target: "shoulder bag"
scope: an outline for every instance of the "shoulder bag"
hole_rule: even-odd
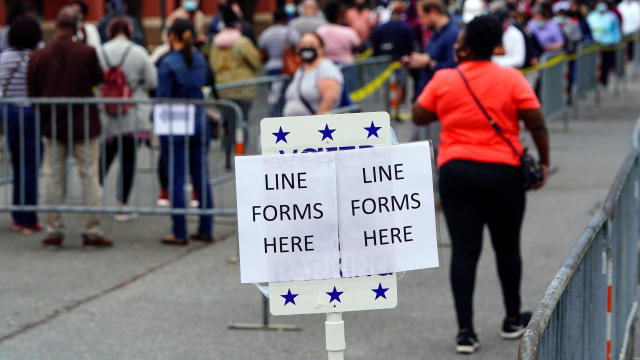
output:
[[[520,155],[508,138],[504,136],[502,130],[496,122],[491,117],[473,92],[466,78],[458,67],[456,68],[470,94],[482,112],[496,132],[508,145],[515,155],[519,157],[521,161],[521,166],[523,177],[523,186],[525,190],[529,190],[534,186],[543,180],[543,172],[540,166],[528,152],[526,148],[524,150]]]

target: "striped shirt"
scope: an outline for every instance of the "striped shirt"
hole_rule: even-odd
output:
[[[30,50],[20,50],[9,48],[0,53],[0,97],[16,98],[14,97],[26,98],[28,95],[27,76],[29,61],[29,56]]]

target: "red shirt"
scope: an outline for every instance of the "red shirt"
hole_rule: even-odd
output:
[[[418,103],[426,109],[436,114],[441,124],[440,143],[438,157],[438,167],[452,160],[465,160],[512,165],[520,165],[519,155],[514,154],[510,147],[496,132],[471,96],[456,69],[442,69],[437,72],[417,99]],[[470,61],[461,63],[459,67],[479,101],[502,130],[503,134],[509,139],[519,153],[523,153],[523,148],[519,138],[519,127],[517,110],[540,108],[540,104],[533,90],[523,75],[516,69],[501,66],[488,61]]]

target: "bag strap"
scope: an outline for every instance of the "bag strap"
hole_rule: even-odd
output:
[[[132,47],[132,45],[128,45],[123,54],[121,59],[116,67],[122,67],[127,56]],[[111,64],[108,57],[106,52],[103,46],[101,49],[102,55],[107,66],[107,68],[115,68]]]
[[[125,50],[119,63],[117,67],[122,67],[124,64],[126,58],[132,47],[132,45],[129,45]]]
[[[2,92],[0,93],[4,98],[9,86],[10,85],[21,66],[28,56],[30,54],[27,52],[25,52],[17,63],[16,67],[12,70],[4,84],[2,86]]]
[[[505,141],[516,156],[520,157],[522,154],[520,155],[510,140],[506,137],[504,135],[501,128],[499,126],[491,117],[472,90],[466,78],[457,66],[456,69],[463,81],[468,91],[474,100],[477,105],[480,109],[491,125],[499,136]]]
[[[302,94],[301,88],[304,77],[304,71],[301,66],[299,70],[300,74],[299,80],[297,86],[297,90],[298,96],[304,105],[311,114],[311,115],[315,115],[316,112],[311,105],[304,97]]]

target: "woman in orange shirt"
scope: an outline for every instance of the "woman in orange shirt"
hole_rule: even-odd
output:
[[[473,353],[479,345],[472,323],[472,299],[475,282],[476,267],[481,251],[483,226],[488,226],[496,256],[506,313],[500,336],[507,339],[518,339],[532,316],[530,312],[520,313],[520,291],[521,275],[520,234],[526,199],[520,156],[524,150],[519,138],[519,118],[524,121],[526,128],[530,131],[538,151],[543,177],[533,188],[543,187],[548,175],[549,155],[548,134],[537,97],[522,74],[515,69],[502,67],[490,61],[494,48],[500,44],[502,33],[501,24],[491,16],[480,16],[471,21],[460,34],[455,52],[460,64],[457,69],[444,69],[437,72],[413,105],[413,121],[421,126],[439,120],[442,126],[438,159],[440,173],[439,188],[442,207],[445,214],[452,244],[451,281],[458,321],[457,352]]]

